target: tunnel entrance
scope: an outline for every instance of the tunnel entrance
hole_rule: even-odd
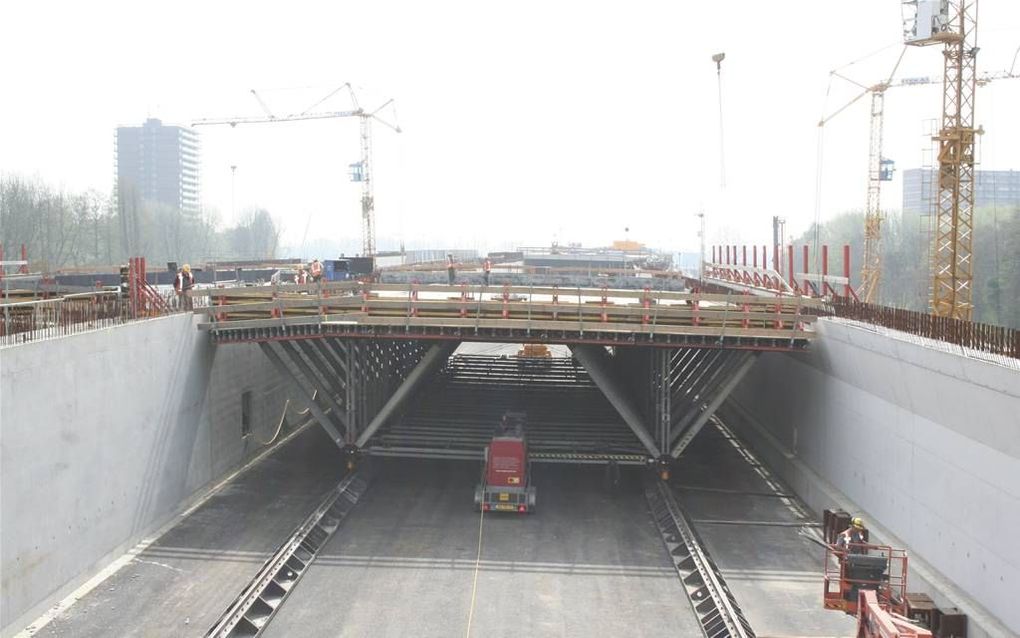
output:
[[[610,347],[597,343],[574,343],[549,346],[537,341],[521,343],[463,342],[457,339],[419,340],[311,336],[260,342],[262,349],[325,430],[350,459],[362,455],[478,460],[505,412],[525,412],[532,459],[539,462],[638,464],[655,462],[663,473],[681,456],[757,358],[758,350],[717,343],[713,346],[673,348],[624,343]]]
[[[505,412],[526,412],[530,459],[534,462],[645,464],[647,453],[642,444],[609,402],[582,365],[563,346],[551,346],[547,356],[518,356],[519,344],[463,344],[437,373],[421,387],[402,415],[393,419],[370,439],[363,451],[371,455],[479,460]]]

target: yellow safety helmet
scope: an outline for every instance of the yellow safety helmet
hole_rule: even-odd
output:
[[[854,517],[851,522],[852,527],[859,529],[864,529],[864,524],[862,518],[858,517]]]
[[[184,264],[183,268],[182,269],[184,272],[189,273],[191,272],[191,268],[189,264]]]

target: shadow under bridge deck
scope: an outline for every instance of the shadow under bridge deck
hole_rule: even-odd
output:
[[[526,411],[529,458],[534,462],[644,464],[648,455],[642,444],[615,410],[583,367],[575,359],[566,357],[536,358],[456,354],[415,396],[405,413],[384,427],[370,439],[364,451],[370,455],[480,460],[503,414],[509,411]]]

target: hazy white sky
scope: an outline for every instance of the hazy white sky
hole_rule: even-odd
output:
[[[828,71],[877,51],[881,52],[842,71],[868,85],[887,75],[902,47],[899,0],[826,0],[670,2],[196,2],[39,2],[3,3],[0,47],[5,89],[0,100],[0,171],[34,175],[70,188],[112,188],[114,127],[138,124],[148,116],[185,124],[196,118],[262,113],[247,91],[256,87],[277,114],[302,110],[331,88],[350,80],[368,107],[395,96],[402,134],[375,128],[375,179],[380,247],[436,245],[495,249],[560,240],[602,245],[625,234],[658,247],[695,249],[696,211],[704,205],[711,238],[764,242],[774,213],[787,217],[791,233],[800,233],[814,217],[819,117],[853,97],[856,87],[829,80]],[[284,222],[288,244],[321,238],[360,241],[359,186],[348,182],[346,166],[360,155],[356,119],[203,129],[203,200],[230,222],[230,164],[237,164],[236,208],[260,203]],[[824,128],[822,217],[865,204],[868,109],[866,98]],[[979,89],[977,121],[988,130],[981,143],[982,168],[1020,168],[1020,80],[1007,80]],[[886,153],[902,170],[921,163],[924,120],[937,117],[941,107],[940,86],[890,89],[886,104]],[[1012,0],[980,0],[979,70],[1007,69],[1020,42],[1020,4]],[[726,51],[723,70],[727,188],[720,192],[716,79],[711,56]],[[940,76],[939,48],[908,50],[899,76]],[[882,192],[887,209],[900,208],[899,177]],[[322,108],[344,109],[348,103],[336,98]]]

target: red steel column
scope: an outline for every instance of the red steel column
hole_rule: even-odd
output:
[[[828,246],[823,244],[821,248],[822,252],[822,278],[821,293],[824,297],[826,293],[830,288],[827,280],[828,270]]]
[[[806,276],[809,272],[809,246],[805,244],[803,247],[803,271]],[[803,288],[806,294],[810,296],[808,292],[810,289],[810,283],[806,277],[803,284]]]
[[[788,251],[788,270],[787,277],[790,284],[794,289],[797,289],[797,283],[794,276],[794,248],[792,244],[787,247]]]
[[[851,258],[850,251],[850,247],[848,244],[843,246],[843,275],[847,280],[844,293],[845,297],[849,298],[852,294],[852,289],[850,283],[850,278],[851,266],[850,262]]]

